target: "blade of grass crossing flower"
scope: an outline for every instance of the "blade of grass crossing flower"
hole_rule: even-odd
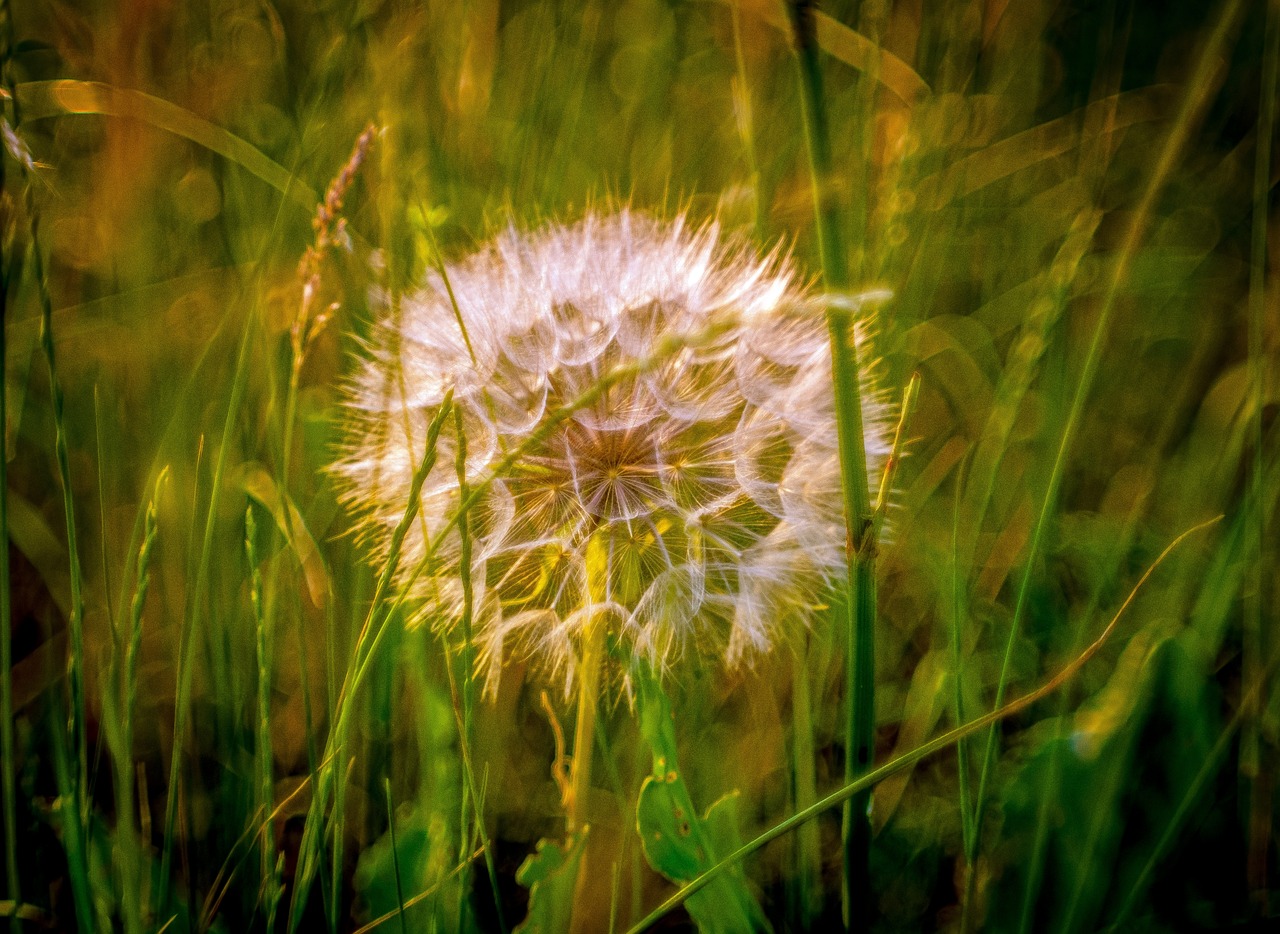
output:
[[[847,735],[845,744],[846,780],[869,770],[874,753],[874,626],[876,614],[874,522],[870,504],[856,351],[852,322],[845,315],[829,314],[836,416],[846,528],[847,577],[844,601],[848,640],[846,666]],[[824,281],[828,292],[843,293],[849,286],[848,254],[841,233],[841,221],[835,200],[829,136],[812,5],[804,0],[789,0],[796,51]],[[868,790],[851,796],[843,814],[844,871],[843,898],[845,922],[850,929],[865,929],[870,922]]]
[[[1223,45],[1242,9],[1239,0],[1227,0],[1201,52],[1184,98],[1121,241],[1061,437],[1038,518],[1032,532],[996,688],[993,710],[1001,707],[1007,685],[1016,640],[1026,608],[1032,576],[1062,480],[1068,454],[1074,442],[1076,431],[1095,376],[1121,286],[1127,279],[1130,267],[1144,234],[1152,209],[1187,141],[1216,88],[1215,71]],[[986,793],[997,752],[997,732],[994,720],[986,738],[975,804],[974,838],[962,902],[961,932],[972,929],[977,874],[972,869],[980,851]]]
[[[852,796],[862,793],[884,779],[924,759],[993,724],[1025,710],[1068,684],[1111,638],[1132,603],[1154,573],[1189,537],[1218,523],[1223,517],[1219,516],[1188,529],[1176,537],[1151,564],[1139,579],[1105,628],[1086,649],[1045,684],[1025,695],[946,733],[844,785],[809,807],[790,816],[723,858],[684,886],[628,930],[627,934],[640,934],[742,859],[821,813],[843,804]]]

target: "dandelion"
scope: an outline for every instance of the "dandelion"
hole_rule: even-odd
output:
[[[398,577],[423,619],[447,632],[464,612],[463,570],[468,570],[478,664],[491,692],[508,662],[528,662],[572,695],[593,637],[614,660],[644,660],[661,672],[686,656],[740,667],[771,648],[788,629],[808,626],[846,562],[827,332],[821,306],[780,252],[764,257],[722,235],[714,223],[695,230],[682,217],[666,223],[626,210],[528,234],[509,230],[476,254],[433,275],[375,332],[369,356],[348,387],[346,441],[334,475],[375,556],[385,558],[431,423],[448,391],[459,410],[466,470],[454,469],[458,427],[441,434],[436,465],[422,486],[420,517],[405,539]],[[883,406],[865,374],[862,404],[872,482],[888,454]],[[464,486],[470,490],[463,543],[456,515]],[[609,666],[625,678],[626,664]]]

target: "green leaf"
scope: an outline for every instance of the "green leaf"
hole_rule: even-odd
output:
[[[738,792],[732,792],[717,800],[702,817],[698,815],[678,765],[674,725],[669,702],[652,676],[642,675],[638,678],[641,698],[641,730],[653,753],[653,773],[644,780],[637,801],[637,830],[647,860],[652,868],[679,885],[689,882],[740,845],[737,816]],[[770,930],[770,926],[739,867],[720,876],[687,899],[686,908],[701,932],[705,934]]]
[[[588,827],[583,828],[562,845],[546,839],[539,840],[535,852],[525,859],[516,874],[517,883],[530,889],[528,916],[515,930],[515,934],[555,934],[568,930],[578,867],[585,849]]]

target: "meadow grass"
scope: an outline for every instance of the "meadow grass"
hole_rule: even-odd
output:
[[[0,207],[4,380],[0,393],[0,701],[5,872],[0,908],[14,930],[641,930],[660,924],[710,930],[1215,930],[1280,916],[1275,825],[1280,764],[1275,529],[1280,484],[1274,222],[1278,3],[1185,5],[1016,3],[478,2],[468,4],[202,1],[170,7],[2,5],[5,146]],[[474,473],[487,443],[448,396],[420,426],[405,421],[413,479],[380,552],[360,536],[328,470],[341,453],[353,376],[434,275],[475,358],[465,298],[454,296],[452,264],[506,229],[530,231],[625,207],[661,219],[714,220],[762,255],[782,243],[820,298],[829,326],[848,577],[794,597],[795,631],[747,667],[696,655],[652,671],[593,623],[571,697],[518,656],[482,678],[482,581],[470,575],[493,486],[529,467],[558,427],[737,323],[716,318],[703,335],[671,333],[558,407]],[[867,475],[861,375],[870,369],[900,430],[882,489]],[[452,573],[462,609],[452,629],[423,619],[422,586]],[[419,494],[432,470],[450,474],[458,508],[431,528]],[[390,369],[386,398],[409,398],[412,377]],[[611,671],[629,665],[628,697]]]

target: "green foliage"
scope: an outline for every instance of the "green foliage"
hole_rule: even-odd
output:
[[[572,915],[579,868],[587,843],[589,831],[588,827],[574,834],[563,844],[545,839],[538,841],[535,851],[524,860],[516,874],[516,881],[529,890],[529,909],[526,918],[516,929],[517,934],[548,934],[569,929]]]
[[[692,801],[679,761],[671,705],[651,673],[638,673],[641,731],[652,755],[653,771],[642,782],[636,804],[636,830],[647,860],[653,868],[678,885],[691,881],[721,858],[736,850],[741,843],[738,830],[738,792],[734,792],[717,799],[701,817]],[[686,901],[686,906],[700,931],[709,933],[771,931],[771,927],[739,868],[724,874]]]

